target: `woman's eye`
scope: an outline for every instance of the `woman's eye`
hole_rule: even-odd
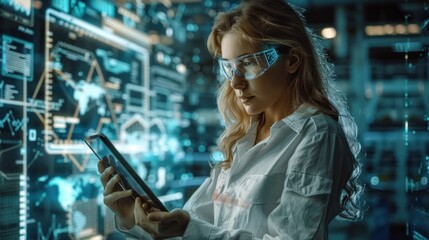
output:
[[[253,59],[244,59],[243,62],[243,66],[247,67],[252,66],[256,63],[255,62]]]

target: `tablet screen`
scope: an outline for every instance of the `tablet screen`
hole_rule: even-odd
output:
[[[134,193],[143,198],[152,200],[156,207],[162,211],[168,211],[162,203],[155,195],[129,164],[126,160],[117,150],[114,146],[106,136],[102,134],[97,134],[85,138],[84,140],[98,158],[101,160],[105,157],[107,157],[108,163],[110,165],[115,169],[117,173],[121,175],[122,181],[125,189],[132,189]]]

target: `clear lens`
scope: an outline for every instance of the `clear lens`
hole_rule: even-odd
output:
[[[236,59],[230,60],[219,59],[220,69],[227,79],[232,80],[234,74],[247,80],[251,80],[256,78],[263,74],[277,59],[278,55],[275,49],[271,49],[256,53],[243,56]]]
[[[231,79],[232,73],[232,68],[231,63],[226,62],[222,61],[219,61],[220,70],[224,75],[227,79]]]
[[[248,80],[255,78],[261,71],[260,62],[262,62],[258,59],[259,57],[255,55],[251,55],[251,56],[244,58],[239,62],[241,63],[237,66],[237,70],[241,73],[243,73],[244,78]]]

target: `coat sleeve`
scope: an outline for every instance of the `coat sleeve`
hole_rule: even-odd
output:
[[[283,239],[327,239],[328,233],[327,227],[331,219],[340,212],[340,195],[346,181],[350,176],[352,169],[350,156],[347,142],[338,133],[324,132],[307,137],[297,148],[289,161],[283,190],[280,205],[269,215],[268,224],[271,232]]]

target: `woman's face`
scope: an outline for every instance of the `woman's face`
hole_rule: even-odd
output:
[[[249,81],[234,74],[230,84],[234,90],[237,97],[241,102],[249,115],[256,115],[265,112],[266,115],[281,116],[289,111],[288,106],[288,85],[290,76],[287,70],[286,55],[280,55],[276,62],[271,67],[258,77]],[[224,59],[231,60],[239,57],[243,55],[255,53],[264,50],[261,46],[255,46],[246,41],[237,33],[230,31],[224,35],[221,42],[222,58]]]

